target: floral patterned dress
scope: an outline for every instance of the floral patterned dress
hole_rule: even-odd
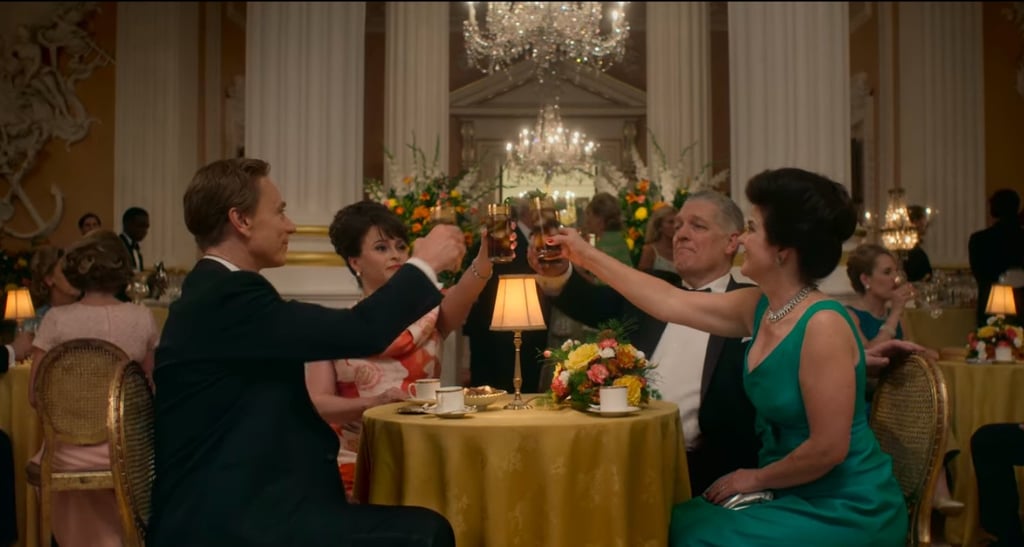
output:
[[[409,385],[421,379],[440,377],[439,352],[442,340],[436,326],[440,308],[434,308],[404,331],[382,354],[373,357],[357,359],[341,359],[332,361],[337,379],[337,394],[344,397],[371,397],[379,395],[391,388],[407,390]],[[362,426],[361,419],[342,424],[331,424],[340,436],[340,447],[338,457],[339,468],[347,491],[351,492],[354,480],[354,468]]]

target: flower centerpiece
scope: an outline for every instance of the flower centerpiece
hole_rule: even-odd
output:
[[[681,152],[678,162],[671,165],[652,132],[651,141],[654,147],[656,160],[649,168],[644,162],[635,146],[631,151],[632,161],[635,167],[635,177],[628,177],[613,166],[605,165],[606,178],[617,189],[625,226],[623,231],[634,265],[639,261],[646,233],[647,220],[652,212],[668,204],[679,210],[691,192],[717,187],[728,178],[729,170],[725,169],[711,177],[711,163],[701,166],[695,177],[690,175],[691,152],[698,142],[692,143]]]
[[[407,228],[412,242],[428,233],[432,223],[432,209],[436,207],[449,207],[454,213],[454,223],[464,234],[467,248],[479,242],[479,228],[482,220],[476,202],[493,188],[480,180],[476,167],[461,172],[454,176],[447,175],[439,166],[439,146],[435,147],[434,158],[429,164],[422,150],[414,144],[408,146],[413,152],[414,168],[412,173],[398,175],[394,156],[386,149],[388,180],[366,179],[363,190],[370,199],[380,202],[402,219]],[[461,271],[453,273],[446,272],[439,276],[446,286],[453,284]],[[467,253],[462,266],[463,270],[474,257]]]
[[[631,326],[615,321],[611,321],[600,325],[597,332],[586,342],[568,339],[559,348],[544,350],[543,355],[546,361],[555,363],[549,394],[556,403],[567,402],[575,408],[584,409],[593,404],[599,404],[599,391],[602,386],[626,386],[628,393],[627,397],[629,406],[638,406],[648,402],[651,398],[660,399],[660,393],[650,385],[656,366],[648,361],[644,353],[629,343],[627,333]]]
[[[1007,324],[1003,315],[996,315],[988,318],[987,324],[968,334],[967,357],[972,359],[1004,361],[1024,359],[1024,352],[1021,347],[1024,342],[1024,331],[1021,327]]]
[[[32,255],[32,251],[14,251],[3,249],[0,253],[0,286],[4,291],[16,288],[29,287],[31,279],[31,272],[29,266]]]

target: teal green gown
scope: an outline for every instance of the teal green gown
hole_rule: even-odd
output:
[[[725,509],[698,496],[673,508],[669,542],[672,547],[695,546],[853,546],[894,547],[904,545],[908,524],[907,510],[902,493],[893,475],[891,458],[881,450],[868,424],[864,410],[865,368],[864,352],[861,347],[856,377],[856,394],[849,450],[845,460],[819,479],[809,483],[773,492],[775,500],[738,510]],[[756,429],[762,442],[758,466],[764,467],[785,457],[808,438],[809,428],[798,379],[800,356],[807,322],[815,312],[831,309],[841,314],[854,330],[854,326],[842,304],[825,299],[811,305],[790,332],[752,373],[749,369],[749,353],[745,364],[744,387],[757,412]],[[768,302],[763,296],[757,307],[753,336],[755,340]]]

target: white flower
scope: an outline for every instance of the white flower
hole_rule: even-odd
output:
[[[976,349],[979,355],[979,357],[984,358],[985,353],[986,345],[984,342],[979,340],[976,345]]]
[[[567,386],[570,378],[570,372],[567,370],[563,370],[559,375],[559,379],[562,384]]]
[[[599,353],[600,357],[607,359],[614,358],[615,354],[614,348],[603,348]]]
[[[570,339],[566,339],[561,346],[561,350],[564,351],[569,351],[569,350],[573,345],[573,341]]]
[[[637,349],[635,352],[637,358],[641,360],[645,359],[645,353],[640,350]]]

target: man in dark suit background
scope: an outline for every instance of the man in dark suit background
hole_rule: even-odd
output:
[[[718,478],[739,468],[756,468],[759,444],[754,429],[754,409],[743,389],[744,354],[747,343],[735,338],[722,338],[677,324],[666,324],[638,309],[610,287],[591,284],[570,268],[561,275],[538,278],[546,293],[554,295],[553,304],[575,319],[593,326],[609,319],[634,318],[638,325],[629,340],[658,366],[655,386],[666,400],[678,404],[686,443],[689,473],[693,495],[699,495]],[[730,274],[733,260],[739,246],[738,237],[743,230],[743,215],[728,197],[708,190],[690,195],[675,218],[676,229],[673,241],[673,259],[679,275],[658,271],[652,274],[689,289],[725,292],[750,285],[737,283]]]
[[[998,283],[999,276],[1009,269],[1024,267],[1024,231],[1018,221],[1018,211],[1020,207],[1020,196],[1012,189],[1002,189],[995,192],[989,199],[989,210],[994,222],[990,227],[973,233],[969,240],[969,260],[972,273],[978,285],[977,314],[977,324],[981,326],[986,324],[987,316],[985,312],[992,284]],[[1024,288],[1016,288],[1014,293],[1019,317],[1024,304]]]
[[[470,340],[470,384],[474,386],[488,385],[513,392],[514,358],[513,332],[491,332],[490,327],[500,275],[533,273],[527,259],[527,249],[530,245],[529,234],[535,223],[531,218],[529,203],[525,198],[516,202],[513,211],[517,226],[517,244],[514,261],[503,264],[494,264],[494,275],[490,278],[471,309],[463,328],[463,332]],[[527,394],[538,389],[542,360],[539,355],[548,345],[548,329],[533,331],[523,331],[521,351],[522,391]],[[543,294],[538,293],[545,321],[549,321],[549,306]],[[475,256],[475,250],[470,250],[471,256]]]
[[[456,268],[466,250],[461,232],[455,226],[439,226],[417,242],[413,256],[385,286],[349,310],[284,300],[258,271],[285,264],[289,235],[295,231],[264,161],[240,158],[213,162],[198,171],[184,195],[185,222],[204,254],[184,282],[181,296],[171,307],[155,358],[156,472],[148,544],[156,547],[241,545],[254,546],[396,546],[449,547],[455,545],[452,529],[443,516],[424,508],[348,505],[337,468],[338,436],[318,415],[309,397],[304,378],[304,362],[324,359],[368,356],[382,352],[407,327],[441,302],[435,272]]]
[[[132,259],[134,272],[142,271],[145,267],[139,243],[144,240],[148,232],[150,225],[149,216],[147,211],[139,207],[133,207],[126,209],[122,216],[122,233],[118,235],[128,249]]]

